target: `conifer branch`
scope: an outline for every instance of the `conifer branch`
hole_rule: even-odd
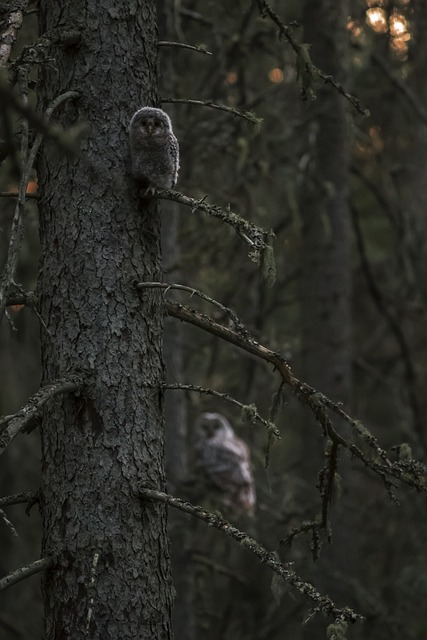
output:
[[[37,573],[45,571],[53,565],[53,559],[48,557],[34,562],[11,573],[0,579],[0,592],[11,586]]]
[[[362,621],[363,617],[347,607],[341,609],[327,596],[321,595],[312,584],[301,579],[292,568],[291,563],[284,563],[279,560],[276,552],[269,551],[245,532],[238,529],[220,516],[197,505],[192,504],[174,496],[158,491],[143,487],[140,494],[143,499],[162,502],[184,512],[196,517],[204,522],[209,526],[217,529],[230,537],[257,556],[259,560],[292,585],[300,594],[314,602],[316,610],[350,622]]]
[[[15,414],[8,416],[4,416],[0,421],[0,454],[4,452],[7,447],[14,438],[29,425],[29,423],[40,416],[40,411],[45,404],[51,399],[58,395],[65,393],[71,393],[77,391],[82,388],[84,381],[82,377],[76,374],[70,374],[51,383],[43,387],[35,394],[30,399],[26,405]]]

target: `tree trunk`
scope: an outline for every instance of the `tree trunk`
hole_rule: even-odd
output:
[[[162,317],[159,293],[147,291],[140,298],[132,284],[136,281],[161,279],[160,256],[160,221],[156,206],[138,199],[137,186],[127,173],[127,125],[132,114],[139,106],[156,104],[156,17],[152,1],[143,0],[96,3],[92,0],[64,3],[40,0],[39,16],[42,33],[60,29],[81,29],[82,40],[77,47],[62,48],[55,44],[50,54],[55,62],[45,66],[40,78],[39,97],[44,107],[59,94],[71,89],[78,91],[80,99],[61,108],[59,118],[64,127],[84,122],[88,128],[79,156],[66,156],[51,144],[39,160],[41,261],[39,286],[40,312],[46,328],[42,330],[43,381],[51,380],[70,368],[80,367],[89,378],[81,394],[52,402],[43,415],[41,505],[44,530],[43,555],[55,557],[55,566],[45,576],[46,639],[165,640],[171,638],[170,612],[172,599],[165,508],[157,503],[141,503],[137,490],[142,483],[164,488],[164,459]]]
[[[335,400],[341,401],[348,405],[351,395],[351,229],[348,205],[348,179],[349,165],[346,110],[346,101],[330,85],[318,97],[312,108],[313,117],[312,128],[315,138],[308,178],[305,182],[305,196],[302,206],[303,225],[302,288],[302,332],[304,377],[309,383]],[[344,82],[347,54],[346,18],[349,13],[346,2],[335,3],[328,0],[307,0],[305,10],[305,41],[311,43],[311,55],[316,64],[339,81]]]

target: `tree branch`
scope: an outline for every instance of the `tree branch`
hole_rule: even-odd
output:
[[[34,562],[15,571],[0,579],[0,591],[4,590],[13,585],[33,575],[44,571],[53,566],[53,558],[44,558]]]
[[[291,567],[291,564],[286,564],[279,561],[275,552],[270,552],[245,532],[238,529],[221,517],[203,508],[162,492],[142,487],[141,498],[162,502],[184,512],[194,516],[229,536],[257,556],[259,560],[288,582],[301,594],[314,602],[317,610],[345,620],[351,622],[361,621],[363,617],[349,608],[339,609],[329,597],[320,594],[313,585],[300,579]]]
[[[199,211],[216,218],[231,226],[250,247],[250,251],[249,255],[254,261],[258,261],[267,250],[271,248],[265,237],[272,237],[272,233],[264,230],[249,222],[234,212],[225,210],[216,205],[212,205],[205,202],[206,196],[199,200],[191,198],[179,192],[171,190],[160,190],[156,189],[155,194],[157,198],[169,200],[191,207],[192,212]]]
[[[7,496],[0,498],[0,508],[13,505],[27,503],[31,500],[34,500],[35,494],[31,492],[23,492],[21,493],[15,494]]]
[[[51,399],[60,394],[76,392],[83,387],[84,379],[80,375],[74,374],[70,374],[47,385],[38,391],[20,411],[13,415],[4,417],[0,422],[0,455],[15,437],[34,419],[39,417],[41,408]]]
[[[212,53],[202,46],[196,46],[183,43],[179,42],[167,41],[158,41],[158,47],[176,47],[188,49],[204,54],[208,55],[212,55]]]
[[[258,413],[254,404],[248,405],[244,405],[228,394],[211,389],[187,384],[167,384],[163,385],[163,389],[193,391],[202,394],[211,395],[226,401],[240,408],[242,412],[242,420],[246,420],[251,424],[258,422],[264,426],[268,434],[272,434],[279,439],[281,438],[279,431],[273,423],[265,419]]]
[[[377,440],[361,422],[352,418],[342,408],[341,404],[332,401],[324,395],[300,380],[295,376],[285,358],[279,353],[275,352],[260,344],[256,341],[220,324],[209,317],[189,307],[170,301],[164,301],[165,313],[196,326],[222,339],[271,364],[280,375],[284,383],[291,387],[293,393],[299,401],[308,406],[321,426],[325,434],[332,442],[345,448],[354,456],[360,459],[365,466],[369,468],[381,478],[390,493],[392,485],[390,477],[396,478],[400,481],[421,491],[427,492],[425,480],[426,466],[415,460],[390,462],[386,452],[379,446]],[[328,414],[329,409],[350,425],[354,436],[364,443],[372,453],[369,458],[355,445],[352,438],[347,440],[336,431]]]
[[[19,185],[18,200],[16,204],[10,237],[6,262],[2,276],[0,287],[0,323],[3,317],[7,303],[7,298],[14,276],[18,259],[18,254],[24,231],[24,220],[26,193],[31,171],[37,154],[44,138],[45,131],[40,131],[37,135],[30,151],[27,153],[28,127],[26,120],[23,138],[22,146],[24,165]],[[57,107],[67,100],[78,97],[77,92],[69,91],[54,99],[46,111],[45,117],[42,121],[45,128],[48,127],[48,123],[53,113]],[[18,102],[27,108],[25,96]]]
[[[308,50],[308,45],[299,43],[293,36],[292,29],[284,24],[278,15],[273,10],[267,0],[257,0],[258,7],[261,17],[269,17],[278,28],[279,33],[279,37],[284,37],[291,46],[295,53],[297,58],[297,64],[302,74],[308,76],[308,81],[315,77],[320,78],[323,82],[332,86],[347,100],[351,103],[354,108],[361,114],[368,117],[370,114],[369,110],[362,106],[358,98],[347,92],[340,83],[333,78],[333,76],[326,74],[313,64],[310,58]]]
[[[254,113],[247,111],[243,112],[227,105],[213,103],[211,100],[201,101],[201,100],[170,98],[160,99],[160,103],[177,103],[188,104],[212,108],[230,113],[236,116],[247,120],[259,128],[263,122],[262,118],[258,118]]]
[[[137,290],[142,290],[145,288],[160,288],[165,290],[165,294],[170,290],[178,290],[187,292],[191,294],[191,297],[196,296],[208,302],[217,308],[229,317],[237,329],[241,332],[248,334],[248,331],[243,323],[232,310],[216,300],[208,296],[201,291],[188,286],[174,283],[154,282],[141,282],[136,285]]]

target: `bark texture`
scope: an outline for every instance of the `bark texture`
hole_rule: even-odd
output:
[[[78,0],[74,2],[39,0],[41,32],[63,29],[79,29],[83,37],[79,45],[66,48],[52,46],[53,64],[45,66],[40,79],[40,102],[44,107],[59,94],[71,88],[79,92],[81,98],[57,111],[64,127],[83,122],[88,128],[78,156],[67,156],[52,145],[44,149],[38,168],[41,194],[40,223],[42,254],[39,284],[40,311],[47,329],[42,331],[42,353],[44,382],[77,365],[88,373],[88,383],[80,394],[54,402],[44,414],[42,429],[42,469],[41,500],[44,530],[43,555],[55,557],[55,566],[45,576],[46,640],[89,638],[107,640],[166,640],[171,638],[170,617],[172,593],[165,507],[154,503],[141,503],[137,493],[141,483],[164,488],[164,460],[162,317],[159,294],[156,290],[137,295],[133,282],[160,279],[160,221],[156,206],[138,199],[137,186],[127,172],[127,125],[134,110],[145,105],[156,106],[157,91],[156,10],[150,0]]]

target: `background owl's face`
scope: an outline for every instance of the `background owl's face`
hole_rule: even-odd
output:
[[[200,418],[199,423],[199,427],[200,433],[204,439],[210,439],[214,437],[221,431],[225,434],[230,430],[231,432],[231,427],[228,422],[224,417],[219,414],[215,413],[204,413]]]

